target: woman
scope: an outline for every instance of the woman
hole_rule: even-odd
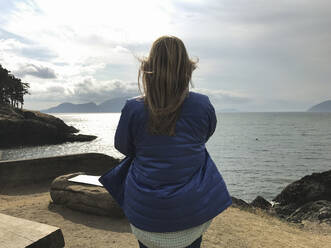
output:
[[[217,121],[214,108],[206,95],[189,91],[189,85],[192,73],[196,67],[196,63],[189,59],[183,42],[175,36],[162,36],[154,42],[148,57],[141,60],[141,64],[138,76],[138,86],[140,91],[140,78],[142,79],[144,94],[140,97],[128,99],[123,107],[115,135],[115,148],[127,156],[125,162],[113,169],[107,183],[102,182],[120,205],[129,221],[133,233],[138,240],[140,247],[162,247],[167,248],[200,247],[202,236],[214,218],[232,204],[231,198],[223,179],[206,149],[205,144],[214,132],[216,127]]]

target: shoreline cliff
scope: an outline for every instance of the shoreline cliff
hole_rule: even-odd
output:
[[[80,131],[72,126],[66,125],[62,120],[54,116],[36,111],[32,111],[24,109],[14,108],[8,105],[0,104],[0,148],[8,148],[22,146],[28,146],[50,144],[58,144],[66,142],[89,141],[96,139],[97,137],[93,135],[74,134]]]

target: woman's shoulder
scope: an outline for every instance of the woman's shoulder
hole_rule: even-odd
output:
[[[190,91],[189,94],[189,98],[191,98],[191,100],[196,101],[208,103],[210,102],[209,99],[208,95],[198,92],[192,91]]]
[[[192,109],[197,112],[199,112],[199,110],[205,110],[209,109],[212,104],[211,103],[209,99],[208,95],[201,93],[193,91],[189,91],[189,93],[183,104],[183,108],[188,110]],[[125,103],[124,108],[130,110],[131,113],[138,111],[139,112],[144,112],[146,111],[144,103],[144,99],[142,95],[138,95],[127,99]]]
[[[142,96],[138,95],[138,96],[131,97],[126,99],[125,103],[123,107],[122,112],[124,111],[129,113],[130,114],[135,114],[138,112],[144,112],[144,101]]]
[[[136,96],[132,96],[134,97],[127,98],[126,103],[129,104],[143,104],[144,102],[143,96],[142,95],[138,95]]]
[[[208,111],[213,108],[208,96],[202,93],[191,91],[188,97],[184,102],[183,107],[183,112],[191,114],[194,113],[194,115],[203,115]]]
[[[208,95],[199,92],[193,91],[189,91],[189,93],[187,99],[195,101],[200,101],[209,102],[209,98]],[[134,104],[139,105],[144,104],[144,98],[142,95],[138,95],[136,96],[132,96],[134,97],[127,98],[126,103],[130,104]]]

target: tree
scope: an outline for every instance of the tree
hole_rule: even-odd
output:
[[[30,88],[29,84],[21,81],[21,79],[17,78],[13,75],[7,69],[3,68],[1,64],[0,65],[0,104],[6,104],[18,108],[20,103],[22,109],[24,102],[24,95],[26,94],[30,94],[28,90]]]

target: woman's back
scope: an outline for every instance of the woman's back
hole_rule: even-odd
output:
[[[206,150],[205,143],[215,130],[217,121],[214,109],[206,95],[190,91],[188,96],[183,103],[179,119],[176,122],[176,136],[156,135],[150,135],[146,127],[148,115],[143,100],[138,98],[129,99],[124,107],[115,137],[115,147],[124,154],[134,156],[126,181],[124,195],[123,209],[130,222],[143,230],[158,232],[176,231],[201,224],[217,215],[231,204],[231,198],[227,191],[226,186],[214,163]]]
[[[211,134],[215,128],[209,127],[209,119],[212,119],[207,96],[194,92],[190,93],[183,103],[180,117],[177,121],[176,126],[176,136],[156,135],[150,135],[146,129],[147,113],[142,102],[132,98],[129,103],[132,108],[136,108],[134,127],[136,131],[134,134],[135,158],[134,160],[136,165],[132,170],[139,170],[142,175],[146,175],[145,182],[153,180],[152,184],[161,186],[165,184],[185,183],[191,178],[193,174],[201,165],[205,159],[203,154],[205,147],[205,142],[207,138],[207,134]],[[213,119],[214,126],[216,125],[216,119]],[[130,104],[139,105],[134,107]],[[169,170],[172,174],[168,175]],[[208,114],[209,110],[210,116]]]

